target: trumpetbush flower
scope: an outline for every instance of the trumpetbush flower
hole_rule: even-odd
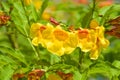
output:
[[[90,58],[94,60],[96,60],[97,59],[99,55],[101,50],[103,49],[101,48],[106,48],[109,44],[109,42],[106,38],[105,40],[104,34],[105,28],[103,26],[99,26],[97,22],[94,20],[92,20],[90,24],[91,31],[92,33],[90,34],[94,36],[92,36],[94,40],[94,44],[93,47],[90,52]]]
[[[33,45],[38,46],[38,44],[43,44],[41,45],[45,47],[47,43],[44,42],[46,41],[48,41],[46,40],[51,38],[51,36],[50,35],[52,31],[53,27],[51,24],[47,24],[47,26],[44,25],[39,23],[33,23],[30,30],[30,34],[33,39],[32,41]]]
[[[58,25],[53,31],[53,39],[50,45],[47,46],[48,51],[52,52],[52,53],[57,55],[60,56],[64,55],[65,54],[69,54],[76,48],[77,44],[76,42],[78,42],[76,40],[75,34],[73,33],[68,32],[62,29],[60,25]],[[75,41],[76,41],[75,43],[74,41]],[[74,44],[71,44],[72,43]]]
[[[82,29],[78,30],[78,36],[79,40],[78,47],[80,47],[83,52],[87,52],[91,50],[93,46],[93,43],[91,35],[89,30],[87,29]]]

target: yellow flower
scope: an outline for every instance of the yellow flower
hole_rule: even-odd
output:
[[[105,28],[103,26],[99,26],[97,22],[94,20],[92,20],[90,26],[92,33],[90,34],[94,36],[92,36],[94,40],[94,45],[91,51],[90,52],[90,58],[94,60],[96,60],[98,57],[102,48],[106,48],[109,44],[109,41],[108,40],[104,38],[104,32]]]
[[[72,32],[68,32],[62,29],[60,25],[59,25],[53,30],[52,37],[53,35],[52,40],[49,40],[48,42],[49,44],[47,46],[48,51],[50,51],[50,52],[59,56],[61,56],[65,54],[70,54],[77,46],[78,41],[77,40],[76,34]]]
[[[33,38],[32,43],[36,46],[38,46],[38,43],[39,45],[42,41],[42,34],[41,33],[47,28],[45,26],[39,23],[33,23],[30,30],[30,36]]]
[[[82,29],[78,30],[78,35],[77,33],[79,40],[78,47],[80,47],[83,52],[87,52],[91,50],[93,46],[93,43],[92,38],[90,34],[90,31],[87,29]]]
[[[52,41],[54,42],[49,42],[49,44],[47,46],[48,51],[49,51],[53,54],[58,55],[56,56],[60,56],[64,55],[65,48],[64,50],[62,42],[60,42],[56,40]]]
[[[53,43],[54,38],[53,37],[53,33],[54,29],[53,25],[52,25],[48,23],[46,26],[46,28],[42,33],[42,39],[43,37],[42,46],[46,48],[47,48],[47,45],[48,47],[51,43],[52,41]]]
[[[68,33],[69,37],[70,38],[68,38],[63,42],[63,46],[65,49],[65,54],[69,54],[74,51],[78,44],[78,40],[77,33],[75,32],[70,32]]]
[[[65,52],[65,48],[63,47],[63,43],[66,39],[67,41],[68,36],[68,32],[67,32],[61,28],[62,27],[58,25],[55,29],[54,29],[52,34],[53,38],[50,42],[50,39],[48,42],[51,44],[47,45],[48,52],[49,50],[50,52],[59,56],[62,56]]]
[[[44,25],[39,23],[33,23],[31,26],[30,32],[30,36],[33,38],[32,43],[33,45],[38,46],[38,44],[43,44],[41,45],[45,47],[47,43],[46,42],[47,39],[51,39],[51,36],[50,35],[52,31],[53,27],[51,24],[47,24],[47,26]]]
[[[57,26],[53,33],[53,34],[57,40],[61,41],[65,41],[68,37],[68,33],[66,31],[62,30],[63,29],[59,26]]]

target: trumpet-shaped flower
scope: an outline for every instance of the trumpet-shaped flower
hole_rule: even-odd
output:
[[[94,20],[92,20],[90,24],[91,31],[92,33],[90,34],[94,36],[92,36],[94,40],[94,43],[93,47],[90,52],[90,58],[94,60],[96,60],[97,59],[102,48],[106,48],[109,44],[109,41],[108,40],[104,38],[104,32],[105,28],[103,26],[99,26],[97,22]]]
[[[79,30],[78,31],[78,36],[79,40],[78,47],[80,47],[83,52],[87,52],[91,50],[93,46],[93,43],[92,38],[90,34],[90,31],[87,29],[81,29]]]
[[[67,32],[64,30],[59,26],[57,26],[55,30],[53,32],[54,37],[59,41],[65,41],[68,37],[68,32]]]
[[[73,33],[68,32],[62,29],[61,26],[58,25],[54,30],[53,33],[53,38],[54,38],[50,45],[49,44],[47,48],[48,50],[49,51],[59,56],[63,56],[62,55],[71,53],[75,48],[76,48],[77,44],[76,42],[78,41],[74,42],[76,39],[75,34]],[[74,44],[71,44],[72,43]]]
[[[68,37],[68,33],[63,30],[60,26],[58,26],[53,30],[52,35],[52,40],[47,41],[51,44],[48,44],[47,47],[48,51],[50,51],[50,52],[59,56],[63,55],[64,54],[64,50],[65,50],[63,47],[63,41],[65,41]]]
[[[78,40],[77,33],[75,32],[70,32],[68,33],[69,37],[64,41],[63,46],[65,49],[65,53],[68,54],[69,54],[74,51],[78,44]]]
[[[53,26],[51,24],[47,24],[47,26],[43,25],[39,23],[33,23],[30,30],[30,34],[33,39],[32,42],[35,46],[38,46],[38,44],[43,44],[41,45],[45,47],[48,43],[45,42],[49,39],[53,39],[52,38],[50,35],[53,29]]]

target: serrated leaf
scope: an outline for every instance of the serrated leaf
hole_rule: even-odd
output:
[[[101,12],[103,16],[100,23],[102,24],[100,25],[103,25],[107,19],[113,16],[117,16],[115,15],[120,12],[119,10],[120,6],[120,5],[114,4],[116,5],[109,6],[101,9],[100,12],[100,14]],[[103,12],[104,12],[104,13],[103,14]]]
[[[11,58],[7,56],[1,54],[0,57],[0,62],[1,66],[3,66],[7,64],[15,64],[15,61]]]
[[[7,65],[5,66],[1,69],[0,70],[0,80],[10,80],[10,79],[13,74],[14,70],[13,70],[11,65]]]
[[[99,74],[102,74],[110,78],[108,79],[111,79],[112,75],[111,69],[110,66],[109,66],[103,62],[104,63],[98,63],[95,65],[94,65],[90,68],[89,68],[88,72],[88,76],[92,74],[97,74],[95,73]]]
[[[88,27],[91,19],[92,19],[92,15],[93,13],[91,9],[88,13],[87,12],[83,18],[81,23],[83,28],[86,27]]]
[[[25,64],[26,66],[27,64],[27,63],[24,56],[19,50],[15,50],[2,46],[0,46],[0,51],[5,54],[7,54],[11,56],[21,62]]]
[[[73,80],[83,80],[81,79],[82,77],[82,76],[79,71],[74,71],[73,74]]]
[[[56,64],[52,66],[48,69],[51,70],[56,70],[69,69],[73,67],[71,65],[63,64]]]
[[[111,64],[114,66],[119,69],[120,69],[120,61],[116,60]]]
[[[29,25],[28,27],[28,22],[25,11],[23,8],[22,3],[18,2],[14,2],[16,3],[13,3],[13,7],[14,7],[11,13],[11,18],[14,23],[16,28],[17,28],[20,33],[25,34],[25,30],[28,29]]]
[[[101,9],[101,12],[100,13],[105,16],[102,17],[100,24],[101,23],[102,26],[105,22],[106,18],[108,18],[109,14],[112,14],[110,13],[113,8],[113,6],[109,6],[109,7]]]
[[[5,12],[9,13],[10,9],[10,5],[7,5],[9,4],[5,2],[1,2]]]
[[[28,16],[30,21],[32,21],[36,22],[39,17],[38,18],[38,14],[33,4],[30,4],[32,5],[26,6],[26,11],[27,13],[25,14],[30,15]]]

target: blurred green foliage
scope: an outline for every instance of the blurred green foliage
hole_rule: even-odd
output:
[[[3,0],[1,1],[0,2],[0,11],[3,11],[6,15],[10,16],[10,20],[4,25],[0,25],[0,80],[11,80],[13,75],[17,73],[25,74],[26,75],[31,71],[37,69],[44,69],[46,72],[44,76],[43,80],[45,80],[51,72],[55,74],[55,71],[59,70],[65,73],[72,73],[73,75],[73,80],[86,80],[92,75],[99,74],[105,76],[110,80],[119,80],[120,78],[120,44],[119,46],[120,39],[119,39],[115,37],[106,35],[106,36],[110,41],[110,46],[106,49],[102,51],[98,60],[94,61],[89,59],[88,53],[83,54],[78,47],[76,50],[69,55],[65,55],[61,57],[52,54],[45,49],[40,45],[36,47],[31,44],[31,40],[29,32],[31,24],[35,22],[40,22],[44,24],[45,23],[49,22],[49,20],[45,20],[42,18],[42,14],[47,10],[49,11],[49,9],[51,6],[55,8],[56,9],[52,11],[50,8],[50,16],[55,18],[57,21],[62,23],[68,26],[74,25],[76,29],[77,28],[81,26],[82,27],[89,27],[89,24],[90,20],[94,18],[99,21],[100,24],[105,26],[107,30],[110,26],[106,23],[111,19],[113,19],[119,16],[120,16],[120,4],[113,4],[110,6],[99,8],[95,3],[93,8],[93,3],[86,5],[81,4],[77,5],[75,3],[69,2],[54,3],[54,2],[47,0],[42,0],[43,2],[41,9],[37,11],[34,6],[33,4],[27,6],[25,5],[23,0]],[[99,16],[102,15],[102,17]]]

